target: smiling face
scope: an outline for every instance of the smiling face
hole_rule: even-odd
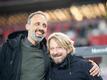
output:
[[[35,15],[30,19],[30,23],[26,24],[26,28],[28,31],[28,39],[31,43],[35,44],[36,41],[36,43],[41,41],[46,35],[47,31],[47,20],[45,16],[41,14],[37,14]]]
[[[73,53],[75,50],[74,45],[73,47],[74,42],[66,35],[63,33],[59,32],[55,32],[53,33],[48,37],[47,41],[47,45],[49,52],[50,56],[55,63],[57,64],[63,62],[64,60],[67,56],[69,54]]]
[[[63,46],[58,45],[57,41],[55,39],[51,39],[49,44],[50,46],[50,50],[49,48],[50,54],[50,56],[55,63],[57,64],[63,62],[64,58],[65,59],[67,55],[67,50],[62,47]]]

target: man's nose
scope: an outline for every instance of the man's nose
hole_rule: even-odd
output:
[[[43,24],[39,25],[38,29],[39,27],[39,29],[43,29],[43,25],[41,25]]]
[[[58,54],[57,53],[57,51],[56,47],[53,51],[54,55]]]

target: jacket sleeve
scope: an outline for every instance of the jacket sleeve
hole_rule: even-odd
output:
[[[103,80],[101,76],[94,76],[90,75],[89,71],[92,67],[93,66],[90,62],[84,61],[83,66],[84,73],[86,74],[87,78],[87,80]]]
[[[0,73],[1,75],[2,66],[3,61],[2,63],[3,56],[2,51],[2,46],[0,46]]]
[[[2,80],[1,76],[2,74],[3,66],[3,62],[4,54],[2,52],[2,46],[0,46],[0,80]]]
[[[2,75],[4,71],[3,72],[4,68],[5,58],[5,52],[6,50],[5,45],[4,43],[1,47],[0,45],[0,80],[2,80]]]

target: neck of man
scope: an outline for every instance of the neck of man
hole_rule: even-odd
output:
[[[29,37],[28,38],[27,37],[28,41],[32,43],[32,45],[36,45],[37,43],[37,42],[33,40]]]

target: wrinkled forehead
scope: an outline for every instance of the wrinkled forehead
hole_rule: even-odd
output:
[[[32,22],[42,22],[46,24],[47,24],[47,20],[44,15],[36,14],[38,15],[34,15],[31,19]]]
[[[53,37],[53,39],[52,37],[50,41],[53,42],[54,41],[57,45],[59,47],[63,46],[62,45],[62,41],[57,38]]]
[[[42,19],[46,21],[47,21],[47,19],[45,15],[39,14],[35,14],[37,15],[34,15],[30,18],[33,19]]]

